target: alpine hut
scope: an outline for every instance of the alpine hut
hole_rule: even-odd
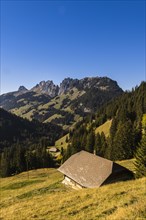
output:
[[[64,178],[63,183],[72,186],[72,188],[89,188],[100,187],[101,185],[113,182],[116,182],[120,180],[125,180],[130,178],[133,176],[131,171],[130,171],[124,167],[121,166],[112,161],[109,160],[95,155],[85,151],[81,151],[73,155],[59,167],[59,171],[64,174]]]

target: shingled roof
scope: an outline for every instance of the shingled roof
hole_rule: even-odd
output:
[[[87,188],[92,188],[101,186],[104,182],[114,171],[115,174],[125,169],[125,168],[111,161],[106,159],[87,152],[85,151],[80,151],[80,152],[73,155],[66,161],[65,162],[58,170],[71,179],[80,185]]]

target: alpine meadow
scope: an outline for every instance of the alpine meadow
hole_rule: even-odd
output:
[[[104,1],[51,1],[47,0],[43,1],[38,0],[30,1],[7,1],[1,0],[1,77],[0,112],[0,220],[127,220],[146,220],[146,87],[145,50],[145,12],[146,4],[145,0]]]

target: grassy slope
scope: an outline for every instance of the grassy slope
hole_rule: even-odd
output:
[[[68,145],[68,143],[66,143],[66,137],[69,137],[69,134],[66,135],[59,139],[55,142],[55,147],[58,147],[56,148],[61,149],[62,146],[65,150],[66,149]]]
[[[109,135],[109,131],[111,126],[112,120],[109,120],[102,125],[97,128],[96,128],[95,132],[97,135],[98,131],[99,133],[104,132],[107,137]],[[58,147],[56,148],[61,149],[62,146],[65,150],[66,149],[68,145],[68,143],[66,143],[66,137],[69,136],[68,134],[64,136],[59,139],[55,142],[55,147]],[[78,117],[78,121],[80,120]]]
[[[51,147],[55,147],[60,150],[61,150],[62,146],[64,150],[65,149],[66,149],[68,145],[68,143],[66,143],[66,137],[70,135],[68,134],[66,134],[66,135],[62,137],[56,141],[54,146],[48,146]]]
[[[142,123],[142,132],[144,132],[144,128],[146,127],[146,114],[143,114]]]
[[[42,169],[38,170],[29,171],[29,179],[28,181],[27,171],[16,176],[0,179],[1,183],[1,219],[6,220],[30,220],[34,219],[43,220],[61,220],[59,219],[68,220],[72,219],[75,220],[95,220],[99,219],[114,220],[126,220],[145,219],[145,201],[146,197],[145,193],[146,187],[145,189],[146,178],[118,183],[104,186],[100,188],[92,189],[85,189],[76,191],[66,187],[61,182],[63,175],[54,169]],[[129,163],[128,160],[125,164]]]
[[[142,123],[144,125],[146,125],[146,114],[143,114]]]
[[[135,159],[130,159],[130,160],[116,161],[116,163],[120,164],[120,165],[125,167],[130,170],[134,173],[135,171],[135,166],[134,165]]]
[[[44,115],[48,113],[48,109],[52,106],[54,107],[52,108],[63,110],[67,112],[73,113],[73,112],[70,107],[72,101],[81,96],[86,92],[82,91],[77,91],[79,90],[75,88],[72,90],[73,92],[74,93],[70,93],[70,91],[63,95],[55,97],[48,102],[49,103],[43,104],[39,102],[38,103],[35,101],[28,102],[26,99],[22,99],[18,100],[18,104],[21,100],[22,101],[26,104],[24,106],[17,108],[15,108],[11,109],[11,112],[17,115],[27,119],[32,120],[33,114],[39,111],[39,115]],[[59,114],[54,113],[54,115],[46,119],[44,122],[50,122],[54,119],[56,118],[60,118],[63,117]],[[61,107],[65,99],[68,99],[67,106],[65,105],[62,106],[64,107]],[[37,97],[35,96],[40,96],[40,94],[35,94],[32,96]],[[68,126],[67,127],[68,129]]]
[[[109,120],[107,121],[103,124],[100,126],[96,128],[95,132],[97,135],[98,131],[99,133],[104,132],[104,133],[106,137],[109,136],[109,131],[111,126],[112,120]]]
[[[53,115],[44,121],[44,123],[50,122],[54,119],[58,118],[62,118],[64,117],[58,114],[55,114]]]

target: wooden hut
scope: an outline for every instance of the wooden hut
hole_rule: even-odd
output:
[[[125,180],[130,178],[133,176],[131,171],[117,164],[112,161],[106,159],[95,155],[85,151],[80,151],[80,152],[73,155],[63,164],[62,164],[58,170],[64,174],[64,178],[63,183],[69,185],[70,185],[74,188],[89,188],[100,187],[101,185],[113,182],[116,182],[120,180]]]

